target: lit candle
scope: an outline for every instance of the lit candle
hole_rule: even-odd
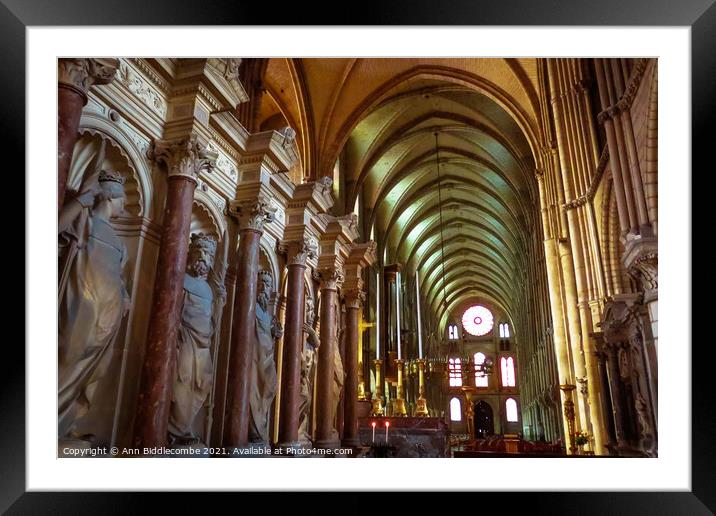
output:
[[[374,420],[372,423],[372,443],[375,443],[375,433],[376,423]]]
[[[400,305],[401,277],[400,272],[397,272],[396,277],[396,314],[397,336],[397,357],[399,361],[402,357],[401,352],[401,327],[400,322],[401,314]]]
[[[420,303],[420,299],[419,276],[417,268],[415,273],[416,289],[416,295],[417,317],[417,333],[419,352],[419,359],[423,359],[422,344],[422,339],[421,316]]]
[[[388,441],[388,432],[390,424],[389,421],[386,421],[385,424],[385,435],[386,445]]]
[[[380,358],[380,272],[376,272],[376,322],[375,326],[376,336],[376,359],[379,360]]]

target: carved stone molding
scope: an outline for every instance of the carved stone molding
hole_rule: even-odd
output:
[[[198,184],[198,178],[202,171],[212,172],[215,166],[218,154],[199,142],[196,134],[176,140],[157,140],[153,141],[147,153],[148,158],[152,161],[165,163],[167,167],[169,176],[183,176]]]
[[[163,118],[164,118],[167,112],[167,103],[163,95],[158,92],[149,81],[145,80],[141,75],[137,73],[130,67],[125,62],[120,63],[117,79],[131,92],[147,106]]]
[[[277,247],[280,253],[287,255],[287,265],[295,265],[306,266],[308,258],[312,258],[316,257],[318,250],[316,243],[312,240],[308,238],[303,238],[305,239],[283,242],[279,243]]]
[[[264,224],[274,222],[277,207],[270,203],[269,198],[263,198],[233,202],[231,205],[231,214],[239,220],[239,231],[248,230],[262,232],[264,228]]]
[[[321,289],[336,290],[341,287],[345,279],[342,267],[337,267],[333,268],[322,268],[318,270],[318,276],[321,282]]]
[[[62,84],[71,86],[86,96],[87,93],[92,85],[97,85],[108,84],[114,79],[116,71],[119,67],[119,60],[112,58],[62,58],[58,60],[58,82]]]

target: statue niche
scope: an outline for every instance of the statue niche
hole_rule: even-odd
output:
[[[194,430],[197,416],[210,394],[213,382],[213,372],[212,345],[226,298],[224,279],[226,268],[226,258],[223,252],[219,252],[219,260],[215,262],[217,243],[215,237],[203,233],[191,234],[186,271],[184,276],[182,312],[177,337],[177,358],[169,425],[169,443],[175,446],[203,445]],[[226,248],[225,237],[222,242]]]
[[[273,290],[273,279],[270,273],[264,269],[258,273],[255,327],[255,340],[253,361],[251,375],[249,442],[267,446],[270,441],[269,431],[270,411],[277,389],[277,374],[274,356],[275,341],[282,336],[283,330],[276,318],[271,314],[270,301]]]
[[[99,169],[105,154],[102,147],[74,198],[65,202],[59,221],[60,281],[58,287],[59,314],[58,335],[58,431],[60,439],[75,440],[93,444],[96,436],[91,430],[87,432],[78,427],[79,420],[86,415],[94,403],[98,383],[106,374],[121,323],[129,308],[130,301],[122,275],[127,259],[126,247],[110,223],[110,219],[123,214],[126,201],[123,176],[119,173]]]

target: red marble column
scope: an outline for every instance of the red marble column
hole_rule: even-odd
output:
[[[248,444],[250,382],[250,375],[255,343],[255,328],[257,285],[259,265],[259,245],[264,223],[273,221],[275,208],[271,208],[266,200],[259,200],[239,203],[236,207],[236,214],[239,218],[240,230],[240,240],[236,273],[236,284],[232,335],[227,386],[227,414],[223,439],[224,446],[240,447]]]
[[[346,372],[344,395],[344,425],[342,445],[346,447],[356,447],[360,445],[358,434],[357,407],[358,375],[358,356],[359,308],[364,296],[362,292],[349,291],[346,295],[346,331],[344,368]]]
[[[322,272],[320,311],[320,345],[318,354],[317,391],[316,439],[314,445],[318,448],[335,448],[340,444],[334,433],[333,407],[335,403],[333,396],[334,368],[334,355],[336,343],[336,306],[338,299],[337,284],[341,278],[341,274],[335,270]]]
[[[299,406],[301,375],[301,356],[304,340],[303,326],[305,317],[305,301],[304,280],[306,268],[306,259],[310,256],[315,256],[316,248],[307,240],[297,242],[288,243],[288,253],[289,259],[287,283],[285,326],[283,348],[279,437],[278,442],[281,447],[298,446]]]
[[[166,446],[176,359],[176,337],[181,308],[183,282],[187,258],[192,206],[197,177],[202,169],[212,169],[213,162],[203,147],[197,144],[195,138],[187,138],[179,141],[155,143],[150,155],[157,161],[166,163],[169,169],[168,188],[164,216],[162,238],[160,246],[149,325],[134,427],[134,447]]]
[[[112,81],[119,64],[117,59],[58,59],[58,211],[62,210],[66,188],[66,184],[74,148],[79,136],[78,132],[82,109],[88,100],[87,93],[92,84],[106,84]]]

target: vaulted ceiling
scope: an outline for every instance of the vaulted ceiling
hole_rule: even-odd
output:
[[[539,146],[538,66],[535,59],[395,59],[270,59],[266,71],[259,125],[274,125],[279,118],[296,129],[304,173],[310,177],[332,175],[337,160],[342,178],[341,200],[344,211],[352,211],[357,199],[364,208],[362,224],[367,236],[373,231],[386,264],[400,262],[409,273],[420,272],[421,288],[439,321],[470,301],[489,301],[509,314],[520,307],[517,280],[526,273],[527,240],[537,214],[538,199],[534,177],[534,152]]]

